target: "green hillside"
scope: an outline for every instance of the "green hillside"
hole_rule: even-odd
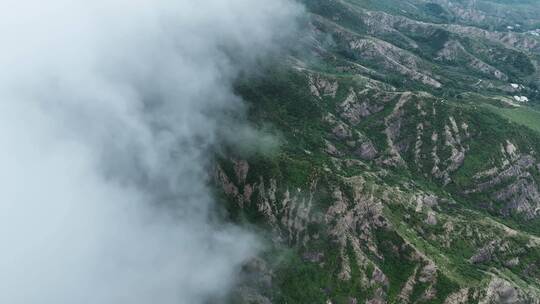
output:
[[[540,103],[539,82],[540,37],[527,33],[540,23],[540,6],[536,1],[433,1],[304,0],[310,18],[290,53],[276,56],[259,75],[242,77],[236,84],[236,93],[248,102],[248,117],[253,124],[278,138],[280,143],[275,150],[247,154],[232,146],[219,155],[214,175],[217,188],[232,219],[258,231],[265,240],[265,248],[257,259],[245,267],[242,281],[229,301],[239,303],[540,303],[540,114],[535,108]],[[527,97],[528,101],[520,103],[514,96]]]

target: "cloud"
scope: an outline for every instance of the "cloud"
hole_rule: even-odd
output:
[[[242,122],[230,121],[230,113],[242,113],[243,103],[232,91],[232,82],[239,71],[252,68],[259,59],[279,49],[292,32],[301,9],[289,0],[88,0],[21,1],[5,0],[0,3],[0,35],[2,42],[0,53],[0,241],[0,303],[20,304],[122,303],[195,304],[222,299],[233,284],[238,267],[256,252],[257,239],[240,228],[220,221],[213,216],[216,206],[207,184],[211,153],[220,141],[220,128],[235,126],[249,134]]]

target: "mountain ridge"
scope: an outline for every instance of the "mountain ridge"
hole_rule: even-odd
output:
[[[238,80],[235,91],[249,103],[248,116],[254,125],[267,129],[282,140],[278,151],[246,154],[231,147],[218,158],[214,175],[232,220],[259,229],[269,247],[244,268],[243,279],[231,301],[239,303],[540,303],[540,136],[534,118],[539,102],[539,82],[540,38],[530,33],[540,21],[534,14],[524,16],[518,33],[506,27],[516,23],[513,11],[539,9],[533,1],[521,1],[520,6],[496,18],[491,15],[493,7],[509,7],[506,1],[374,1],[316,0],[304,1],[309,19],[291,54],[277,58],[258,76],[247,76]],[[411,18],[411,13],[400,11],[404,5],[435,11],[437,16]]]

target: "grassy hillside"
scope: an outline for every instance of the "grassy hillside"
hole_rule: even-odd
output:
[[[507,108],[496,107],[492,106],[488,106],[489,109],[513,122],[526,126],[540,133],[540,111],[527,107]]]

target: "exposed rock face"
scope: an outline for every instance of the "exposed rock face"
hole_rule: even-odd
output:
[[[237,179],[240,184],[244,184],[249,170],[249,165],[247,161],[243,160],[238,160],[240,161],[234,161],[234,168],[236,176]]]
[[[474,177],[478,182],[475,188],[465,192],[468,193],[474,193],[490,191],[495,188],[498,190],[493,191],[492,197],[497,201],[505,203],[505,207],[501,211],[503,216],[508,216],[512,213],[517,213],[522,215],[529,220],[539,216],[540,208],[540,188],[532,176],[531,170],[534,170],[537,161],[534,156],[525,154],[520,154],[516,146],[507,140],[501,149],[504,153],[502,161],[503,167],[495,167],[479,173]]]
[[[355,146],[354,155],[363,160],[372,160],[377,159],[377,163],[392,166],[403,166],[408,163],[408,155],[413,154],[414,165],[440,180],[445,186],[453,182],[452,175],[462,167],[466,159],[473,136],[468,122],[452,116],[447,117],[443,127],[436,127],[438,116],[435,105],[439,102],[434,97],[424,93],[416,94],[408,92],[400,93],[377,93],[377,103],[366,94],[374,94],[369,90],[360,91],[351,88],[348,95],[339,105],[337,110],[344,122],[328,114],[334,126],[332,132],[337,139],[344,141],[349,145]],[[533,156],[519,153],[517,146],[509,141],[505,141],[502,149],[505,156],[503,168],[493,168],[475,176],[478,182],[474,188],[464,190],[465,194],[481,193],[497,187],[492,194],[493,199],[499,202],[504,202],[505,207],[501,209],[501,215],[508,216],[513,213],[519,213],[529,220],[538,217],[540,211],[538,202],[540,193],[538,185],[530,173],[536,162]],[[383,108],[394,101],[393,110],[384,119],[388,150],[383,153],[368,139],[363,138],[355,144],[352,139],[354,126],[382,111]],[[416,123],[416,135],[413,139],[410,133],[402,133],[402,129],[409,129],[409,117],[417,114],[424,120]],[[336,151],[335,146],[327,145],[326,152],[334,156],[344,156],[343,151]],[[436,226],[436,218],[429,216],[425,221]],[[507,184],[508,180],[516,178],[513,182]],[[433,110],[429,110],[431,102]]]
[[[539,187],[534,180],[521,179],[514,183],[513,183],[495,194],[495,200],[507,202],[506,206],[503,210],[503,214],[507,216],[512,212],[516,212],[525,216],[525,218],[530,219],[537,218],[540,214],[540,196]]]
[[[360,145],[360,146],[356,152],[358,156],[365,160],[372,160],[377,156],[378,152],[374,146],[371,142],[365,142]]]
[[[427,283],[432,282],[436,279],[437,269],[436,265],[431,262],[424,266],[419,275],[419,276],[418,280],[423,283]]]
[[[528,295],[520,293],[517,288],[506,281],[501,279],[495,278],[490,283],[485,298],[480,301],[481,304],[515,304],[536,303],[540,302],[539,298],[534,299]]]
[[[470,258],[471,263],[479,264],[491,261],[495,247],[497,243],[498,242],[494,241],[479,249],[475,254],[475,255]]]
[[[415,20],[402,16],[394,15],[381,11],[360,10],[343,1],[335,1],[335,6],[340,6],[361,21],[365,31],[360,35],[343,27],[338,26],[332,22],[342,25],[343,16],[335,15],[331,22],[323,18],[318,18],[316,23],[321,31],[337,33],[338,41],[348,44],[349,52],[354,53],[353,61],[367,62],[378,65],[378,70],[388,73],[397,73],[422,84],[436,88],[445,87],[446,76],[440,75],[421,55],[424,41],[413,38],[420,36],[441,45],[435,47],[434,59],[444,66],[449,63],[465,68],[471,73],[482,74],[484,79],[466,84],[472,87],[494,88],[498,83],[487,80],[507,81],[510,76],[506,69],[505,62],[511,57],[516,61],[528,61],[528,74],[535,64],[526,58],[524,54],[540,52],[540,39],[534,36],[510,31],[502,32],[490,31],[470,26],[470,20],[462,19],[463,24],[441,24]],[[475,4],[470,4],[467,9],[454,9],[461,6],[455,2],[436,1],[445,8],[438,9],[461,17],[464,12],[471,12],[475,10]],[[479,47],[469,41],[479,41],[490,46],[489,48]],[[432,2],[421,4],[408,3],[410,7],[419,7],[423,5],[436,5]],[[538,23],[538,18],[531,14],[530,19]],[[489,7],[494,4],[485,4],[483,8]],[[515,18],[521,20],[518,14]],[[409,9],[402,9],[403,13]]]
[[[326,140],[325,142],[326,148],[325,147],[325,152],[332,156],[338,157],[339,156],[343,154],[330,142]]]
[[[339,106],[340,112],[342,117],[346,120],[353,125],[358,124],[364,118],[374,113],[380,112],[383,108],[382,104],[375,103],[367,98],[363,99],[368,92],[364,91],[359,94],[352,89],[351,89],[347,97]]]
[[[429,33],[440,27],[453,33],[471,36],[480,39],[487,39],[499,43],[503,43],[508,47],[522,49],[522,50],[540,52],[540,39],[524,34],[512,32],[496,32],[484,30],[477,27],[460,25],[461,24],[450,24],[440,25],[413,20],[405,17],[392,15],[382,12],[368,12],[364,13],[363,17],[366,23],[369,27],[372,34],[383,33],[418,32]],[[454,11],[463,17],[465,12],[470,12],[471,10],[461,10]],[[458,7],[448,2],[443,4],[451,9]],[[446,0],[440,0],[436,2],[443,2]]]
[[[465,304],[469,302],[469,290],[470,289],[467,288],[460,290],[457,292],[452,294],[445,300],[444,304]]]
[[[509,268],[520,263],[514,255],[520,252],[510,248],[502,236],[517,237],[516,232],[506,227],[494,235],[485,235],[482,227],[475,227],[476,223],[461,222],[459,218],[448,217],[438,212],[441,204],[445,204],[443,200],[432,194],[418,194],[413,197],[402,196],[397,189],[380,188],[361,177],[343,178],[344,185],[335,187],[331,195],[331,203],[324,213],[319,211],[314,200],[314,195],[318,186],[315,180],[308,189],[285,190],[278,186],[278,181],[274,179],[267,181],[262,179],[251,187],[257,189],[257,196],[250,200],[273,228],[275,235],[274,242],[309,248],[310,242],[318,240],[322,234],[327,235],[340,256],[336,279],[346,282],[358,279],[362,287],[375,290],[374,296],[365,303],[388,303],[386,291],[392,281],[378,264],[385,259],[385,251],[389,250],[400,254],[408,250],[412,250],[405,259],[418,263],[414,270],[400,288],[398,296],[399,303],[413,303],[413,291],[419,286],[427,286],[420,296],[426,301],[437,298],[438,293],[436,285],[439,278],[439,270],[437,264],[411,244],[407,243],[384,248],[389,243],[381,243],[376,238],[377,231],[392,231],[392,225],[388,220],[383,210],[390,201],[400,204],[408,202],[411,212],[422,214],[427,217],[422,227],[412,226],[420,232],[432,225],[441,225],[446,230],[445,234],[425,235],[425,237],[450,247],[457,236],[465,237],[479,244],[483,243],[469,260],[472,265],[489,263],[495,259],[505,261]],[[482,297],[484,303],[528,303],[521,300],[532,298],[527,294],[510,287],[508,282],[495,279]],[[237,178],[235,183],[222,171],[218,169],[216,177],[226,192],[241,202],[243,197],[238,189],[246,188],[246,184],[235,184],[239,181],[248,179]],[[471,299],[479,299],[478,290],[463,289],[448,295],[443,303],[469,303]],[[302,255],[302,261],[323,267],[330,261],[324,252],[315,250],[306,250]],[[272,286],[272,274],[265,264],[255,261],[247,269],[262,274],[258,284]],[[247,285],[240,289],[241,298],[258,303],[268,303],[269,298]],[[238,168],[250,168],[244,161],[234,161]],[[313,233],[309,229],[313,224],[324,229]],[[245,176],[242,170],[235,170],[234,175]],[[349,187],[353,191],[347,195],[343,187]],[[360,273],[352,269],[363,269]]]
[[[386,164],[397,165],[403,165],[404,161],[400,153],[401,148],[396,145],[397,138],[400,134],[404,112],[402,108],[411,98],[411,92],[406,92],[401,96],[399,100],[394,107],[392,112],[385,120],[386,128],[385,132],[387,137],[387,143],[389,147],[390,151],[389,150],[390,158],[386,162]]]
[[[313,95],[319,98],[329,96],[335,99],[337,91],[339,87],[338,82],[335,80],[325,78],[319,74],[313,74],[315,75],[310,75],[309,80],[310,90]]]
[[[430,225],[437,225],[438,222],[436,216],[434,212],[429,212],[426,219],[426,223]]]
[[[379,257],[380,255],[373,239],[372,231],[378,227],[384,227],[386,223],[382,214],[382,205],[361,194],[361,190],[365,181],[361,179],[352,179],[348,181],[353,185],[358,196],[355,197],[353,202],[349,201],[343,194],[341,190],[336,189],[333,194],[334,203],[328,210],[325,215],[325,224],[330,227],[329,234],[334,240],[338,246],[342,259],[342,265],[339,278],[346,281],[351,279],[351,262],[346,253],[348,243],[352,246],[358,266],[365,267],[366,264],[371,264],[367,255],[361,248],[363,243],[371,253]],[[386,281],[383,273],[376,269],[372,274],[371,284],[385,284]],[[366,288],[369,284],[369,280],[365,276]]]
[[[222,168],[218,166],[215,170],[215,175],[221,186],[226,194],[234,197],[238,197],[239,191],[235,184],[232,182]]]
[[[430,76],[427,70],[419,70],[418,66],[422,61],[421,59],[414,55],[396,47],[395,46],[384,41],[369,39],[361,39],[357,40],[351,40],[349,45],[351,49],[358,52],[361,56],[365,56],[371,58],[378,59],[387,69],[398,72],[422,83],[437,88],[443,87],[441,83]]]
[[[398,297],[399,301],[402,303],[409,303],[410,297],[413,291],[417,273],[417,269],[415,269],[414,273],[410,276],[405,285],[401,291]]]
[[[336,122],[336,126],[332,129],[332,132],[337,138],[342,140],[350,138],[352,136],[352,132],[349,127],[345,124],[341,122]]]
[[[427,170],[433,176],[440,180],[446,185],[452,182],[451,175],[462,167],[469,148],[467,142],[470,138],[469,127],[465,122],[458,122],[452,116],[448,117],[448,123],[442,128],[436,127],[437,119],[437,113],[434,107],[432,112],[427,111],[428,101],[434,103],[439,102],[433,96],[424,93],[418,94],[404,93],[394,107],[393,111],[385,118],[386,132],[390,156],[384,163],[390,165],[405,165],[408,155],[412,155],[413,165],[422,170]],[[416,133],[414,137],[410,132],[404,133],[403,130],[410,130],[412,123],[408,117],[417,115],[423,120],[415,124]],[[450,150],[450,155],[445,152]]]
[[[508,76],[496,68],[484,62],[468,52],[459,41],[451,40],[446,42],[444,46],[437,54],[436,60],[441,60],[445,61],[454,62],[458,60],[465,60],[470,68],[479,72],[495,78],[499,80],[506,81],[508,80]]]
[[[531,51],[540,52],[540,40],[521,34],[509,32],[504,33],[502,32],[492,32],[473,27],[462,26],[458,25],[449,25],[445,27],[451,31],[456,33],[469,35],[475,37],[479,38],[483,38],[499,43],[503,43],[509,47],[516,48],[527,51]]]

